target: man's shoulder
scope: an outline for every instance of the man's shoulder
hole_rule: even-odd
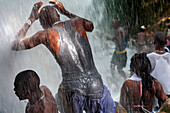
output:
[[[148,53],[147,56],[148,57],[152,56],[153,54],[154,56],[154,52],[150,52],[152,53]]]
[[[165,57],[166,57],[166,56],[170,58],[170,53],[168,52],[163,53],[165,54],[158,54],[154,52],[147,54],[147,57],[162,57],[160,56]]]
[[[46,36],[48,33],[50,29],[44,29],[46,30],[41,30],[36,33],[35,35],[40,36]]]
[[[47,86],[43,85],[39,87],[41,88],[39,89],[44,90],[49,90]]]
[[[49,97],[49,96],[52,97],[52,94],[50,90],[47,86],[43,85],[39,87],[41,88],[40,89],[44,92],[45,95]]]

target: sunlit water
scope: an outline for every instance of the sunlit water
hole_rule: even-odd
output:
[[[0,0],[0,113],[24,113],[25,106],[27,101],[19,101],[19,100],[14,93],[13,89],[13,85],[14,79],[17,73],[24,70],[28,69],[32,69],[36,71],[39,75],[41,80],[41,84],[46,85],[52,92],[54,96],[57,92],[58,87],[61,81],[61,75],[60,68],[51,54],[44,45],[40,45],[30,50],[20,51],[19,52],[11,51],[10,47],[11,43],[14,39],[14,37],[19,30],[27,19],[31,11],[33,4],[39,0]],[[98,70],[102,76],[104,83],[108,87],[111,92],[113,99],[117,101],[119,100],[120,90],[121,89],[114,86],[114,82],[112,77],[110,73],[110,62],[112,55],[114,51],[114,43],[105,40],[104,37],[105,33],[97,27],[103,17],[102,10],[104,8],[102,4],[100,4],[101,8],[100,14],[96,14],[92,4],[92,0],[61,0],[67,10],[76,14],[82,17],[85,17],[90,20],[94,22],[95,29],[92,33],[88,33],[89,40],[91,45],[94,59],[96,66]],[[27,33],[27,37],[32,35],[38,31],[42,29],[39,24],[39,21],[36,21],[31,27]],[[121,88],[122,82],[123,84],[124,79],[117,74],[117,77],[113,79],[120,82],[117,82]],[[134,51],[128,49],[128,61]],[[124,69],[129,77],[129,60],[126,69]],[[69,19],[63,16],[62,15],[62,20]],[[48,1],[44,1],[46,6]]]

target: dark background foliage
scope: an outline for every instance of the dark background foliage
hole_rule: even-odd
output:
[[[101,23],[101,27],[104,27],[103,24],[110,26],[112,18],[119,18],[121,22],[122,25],[124,25],[127,23],[129,23],[131,27],[131,31],[130,29],[132,35],[137,33],[139,30],[141,25],[145,25],[146,26],[150,25],[152,30],[156,32],[157,31],[164,31],[165,26],[169,21],[170,23],[170,4],[169,0],[95,0],[93,1],[96,12],[100,7],[101,6],[96,6],[96,4],[99,5],[102,3],[103,3],[105,8],[103,10],[104,17]],[[106,28],[103,29],[107,29],[107,26]],[[109,30],[105,30],[108,31],[109,33]],[[169,16],[169,20],[168,18]],[[99,13],[100,15],[100,12]]]

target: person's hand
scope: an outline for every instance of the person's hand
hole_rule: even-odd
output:
[[[56,0],[49,0],[49,3],[55,4],[58,11],[62,14],[66,11],[62,3]]]
[[[41,1],[36,3],[35,3],[32,9],[32,11],[29,18],[31,21],[32,22],[33,22],[39,18],[40,14],[38,11],[43,4],[45,2]]]

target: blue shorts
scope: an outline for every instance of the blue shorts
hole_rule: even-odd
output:
[[[95,99],[89,98],[85,96],[81,95],[77,93],[71,92],[66,92],[63,90],[59,88],[57,100],[58,106],[59,104],[58,108],[61,113],[83,113],[83,111],[86,111],[86,113],[115,113],[116,109],[116,106],[112,98],[111,97],[110,91],[108,90],[106,86],[104,86],[104,88],[103,97],[100,99]]]

